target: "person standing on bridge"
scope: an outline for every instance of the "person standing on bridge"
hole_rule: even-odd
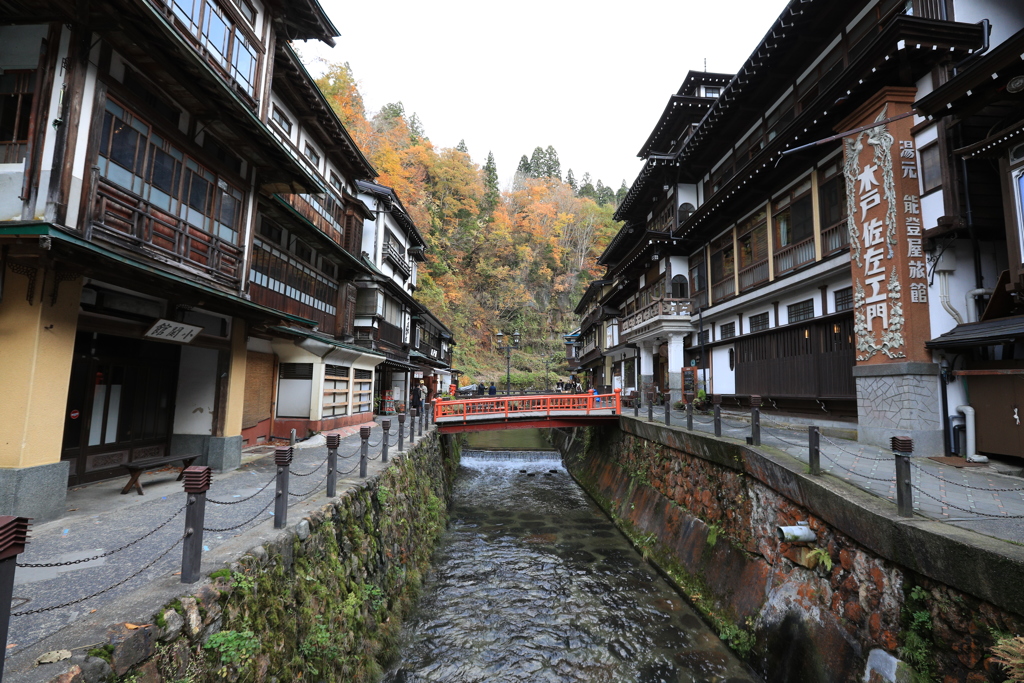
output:
[[[497,392],[497,390],[494,382],[491,382],[489,387],[488,390],[488,394],[491,396],[496,396]]]

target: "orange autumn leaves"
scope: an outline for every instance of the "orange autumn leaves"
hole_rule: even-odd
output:
[[[618,229],[610,217],[615,209],[576,195],[573,189],[556,178],[530,178],[517,175],[511,185],[499,193],[494,172],[489,174],[458,148],[437,148],[426,136],[415,114],[408,114],[400,103],[386,105],[379,111],[368,115],[349,65],[327,64],[318,84],[352,136],[379,173],[378,182],[393,188],[428,242],[426,268],[420,268],[418,298],[452,329],[458,342],[456,366],[483,377],[499,364],[491,349],[495,328],[519,329],[530,344],[549,350],[560,348],[560,336],[575,326],[572,309],[587,283],[599,274],[595,259]]]

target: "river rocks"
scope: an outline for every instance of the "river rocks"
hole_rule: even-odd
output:
[[[154,627],[146,626],[130,629],[122,624],[114,628],[108,642],[114,647],[111,656],[111,667],[118,676],[122,676],[135,665],[141,662],[153,654],[155,641]]]
[[[165,625],[161,631],[159,638],[162,642],[168,642],[178,638],[185,623],[185,620],[176,610],[170,609],[163,612],[162,617]]]

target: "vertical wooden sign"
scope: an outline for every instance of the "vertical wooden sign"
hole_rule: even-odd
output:
[[[844,138],[844,164],[849,220],[851,265],[854,296],[854,323],[857,365],[913,361],[932,362],[924,344],[930,337],[926,258],[923,249],[923,235],[916,156],[912,134],[913,117],[906,118],[876,126]],[[885,88],[839,125],[839,130],[850,130],[909,112],[916,95],[915,88]]]

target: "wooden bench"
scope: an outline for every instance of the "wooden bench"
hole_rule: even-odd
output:
[[[143,495],[143,489],[139,478],[143,472],[155,470],[176,462],[182,462],[182,468],[176,481],[182,481],[184,474],[184,470],[200,457],[199,455],[189,455],[185,456],[168,456],[144,459],[120,465],[128,471],[130,479],[121,492],[122,495],[130,492],[133,487],[137,489],[138,495]]]
[[[635,389],[629,388],[624,391],[621,395],[621,400],[623,407],[633,407],[638,398],[638,395]]]

